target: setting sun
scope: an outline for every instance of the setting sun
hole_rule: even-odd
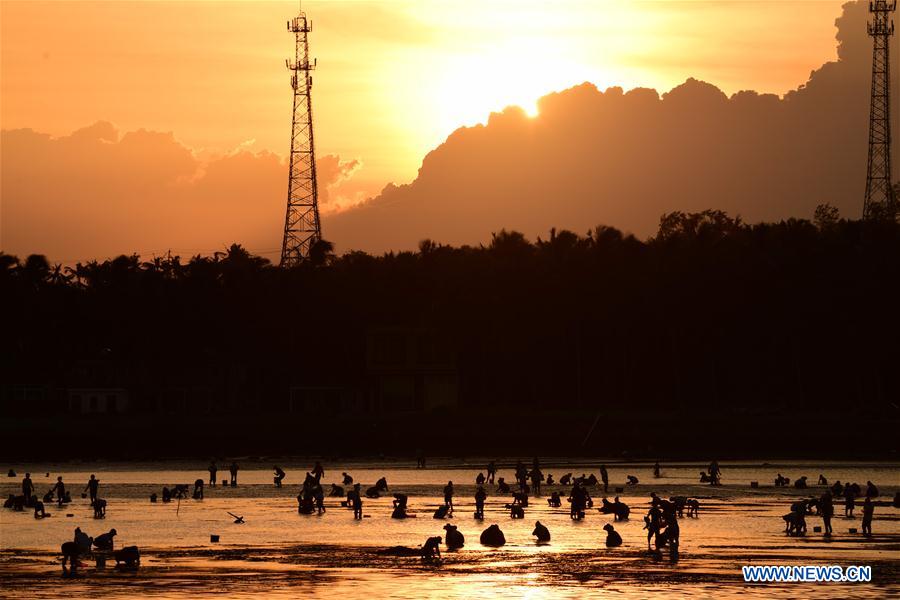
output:
[[[551,89],[564,89],[582,82],[592,69],[578,62],[578,56],[573,56],[570,47],[546,47],[538,41],[521,38],[511,38],[494,44],[483,52],[467,54],[447,59],[434,66],[442,75],[434,81],[430,104],[440,123],[449,132],[459,126],[485,122],[489,113],[513,105],[523,108],[529,116],[537,116],[537,100]]]

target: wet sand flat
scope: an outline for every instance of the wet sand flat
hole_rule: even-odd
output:
[[[237,488],[207,488],[205,500],[150,504],[148,495],[165,484],[188,483],[206,475],[202,463],[196,470],[157,464],[103,470],[73,465],[55,466],[51,480],[61,473],[76,499],[67,508],[48,507],[54,517],[36,521],[29,512],[0,511],[0,595],[7,597],[95,596],[128,598],[140,594],[162,597],[218,593],[231,597],[292,597],[308,593],[327,598],[361,594],[402,598],[443,597],[643,597],[652,592],[672,592],[681,597],[748,596],[807,597],[814,593],[851,598],[880,598],[900,594],[900,510],[887,506],[876,507],[872,538],[849,533],[851,527],[860,528],[859,508],[855,519],[845,519],[838,503],[831,539],[812,531],[822,520],[814,515],[807,517],[808,535],[787,537],[781,517],[796,498],[818,496],[825,488],[774,488],[770,480],[777,470],[793,478],[804,473],[814,482],[820,471],[862,483],[871,478],[880,488],[880,501],[890,500],[900,483],[900,466],[893,464],[722,464],[725,484],[716,488],[696,483],[696,464],[665,465],[660,479],[654,479],[647,464],[610,465],[610,499],[629,473],[641,479],[619,496],[633,509],[630,520],[614,523],[624,540],[622,548],[605,549],[603,526],[613,518],[590,509],[584,521],[572,522],[565,499],[561,508],[549,508],[546,499],[553,490],[566,497],[569,488],[545,486],[541,497],[532,497],[524,519],[511,519],[504,506],[509,500],[489,484],[485,521],[474,520],[472,495],[479,464],[444,463],[422,471],[393,463],[326,466],[325,484],[338,480],[345,469],[366,486],[385,474],[390,491],[378,499],[364,499],[365,519],[357,522],[337,498],[328,498],[325,515],[298,515],[296,498],[303,472],[288,465],[284,488],[273,487],[270,468],[245,460]],[[143,561],[139,571],[98,570],[88,561],[75,578],[62,579],[58,555],[60,542],[70,540],[77,525],[93,536],[115,527],[117,547],[139,545]],[[643,523],[652,490],[662,496],[685,495],[701,500],[700,517],[681,519],[681,551],[677,562],[648,551]],[[822,584],[744,584],[740,567],[747,564],[826,565],[872,565],[874,582]],[[427,536],[442,535],[444,522],[456,524],[467,539],[464,549],[444,553],[440,563],[427,563],[416,557],[387,556],[381,552],[391,546],[418,547]],[[95,520],[80,491],[91,471],[101,479],[101,496],[110,502],[106,519]],[[432,510],[442,502],[441,489],[452,478],[456,491],[456,514],[446,521],[432,519]],[[479,532],[494,522],[506,533],[507,545],[498,550],[479,545]],[[390,519],[392,492],[407,492],[415,519]],[[541,468],[558,479],[564,472],[597,472],[597,468],[571,461]],[[547,525],[552,535],[551,543],[537,546],[530,534],[536,519]],[[48,484],[40,465],[32,466],[39,493]],[[7,494],[18,487],[21,477],[0,483],[0,493]],[[236,526],[227,512],[243,515],[247,523]],[[598,507],[603,488],[591,491]],[[498,475],[515,479],[507,466]],[[750,489],[750,480],[760,480],[760,489]],[[210,543],[210,534],[220,535],[220,543]]]

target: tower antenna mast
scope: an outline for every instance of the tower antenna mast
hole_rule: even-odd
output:
[[[316,68],[315,58],[310,63],[308,35],[312,30],[312,24],[301,9],[298,16],[287,22],[287,29],[295,35],[295,58],[284,61],[291,72],[291,85],[293,89],[293,105],[287,206],[280,263],[283,268],[293,266],[308,258],[311,248],[321,237],[321,227],[319,215],[311,97],[312,78],[310,72]]]
[[[890,59],[889,44],[894,32],[894,24],[891,15],[896,9],[896,0],[870,0],[869,9],[873,20],[867,24],[868,33],[873,39],[873,53],[871,99],[866,189],[863,213],[863,219],[881,218],[885,217],[896,218],[897,208],[891,180],[891,128],[890,105]]]

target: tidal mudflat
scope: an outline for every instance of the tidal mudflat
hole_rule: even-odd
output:
[[[310,593],[325,598],[356,596],[421,598],[528,597],[644,597],[654,591],[677,593],[679,597],[746,596],[753,593],[797,597],[824,592],[849,598],[882,598],[900,593],[900,510],[889,505],[900,484],[900,465],[893,463],[816,463],[796,461],[722,463],[723,486],[699,485],[700,463],[663,464],[661,477],[654,479],[650,463],[609,463],[610,499],[616,495],[632,508],[629,520],[614,523],[625,542],[620,548],[605,548],[603,526],[614,519],[595,510],[604,494],[600,485],[590,489],[595,505],[581,522],[569,519],[567,486],[544,486],[539,497],[532,495],[523,519],[512,519],[505,506],[511,499],[489,484],[484,520],[474,519],[474,480],[487,461],[441,460],[422,470],[402,461],[343,463],[325,461],[324,483],[339,482],[346,471],[365,487],[385,476],[390,490],[377,499],[364,498],[364,520],[354,520],[339,498],[326,498],[324,515],[298,515],[296,496],[310,461],[279,462],[288,474],[281,489],[273,486],[271,459],[243,459],[237,487],[206,487],[204,499],[150,503],[149,494],[207,477],[204,463],[177,462],[128,464],[13,465],[19,477],[5,479],[0,486],[3,496],[16,492],[27,469],[42,496],[60,474],[75,497],[68,507],[47,506],[53,517],[35,520],[31,512],[0,511],[0,595],[11,597],[101,596],[116,597],[222,594],[232,597],[290,597]],[[842,505],[837,503],[831,538],[813,531],[822,519],[810,514],[806,536],[786,536],[782,517],[796,499],[821,496],[825,488],[811,484],[807,490],[772,485],[777,473],[816,481],[821,472],[832,482],[875,482],[880,489],[871,538],[848,531],[860,527],[859,509],[854,519],[844,518]],[[115,527],[117,547],[136,545],[142,552],[139,570],[97,569],[89,559],[75,577],[63,578],[59,556],[60,543],[71,540],[76,526],[95,536]],[[808,584],[744,584],[742,565],[872,565],[872,583]],[[699,517],[680,519],[681,543],[678,560],[648,550],[643,518],[650,506],[651,491],[663,497],[686,496],[700,500]],[[466,537],[463,549],[443,552],[439,562],[383,554],[391,546],[419,547],[428,536],[442,535],[445,522],[454,523]],[[541,469],[558,481],[563,474],[597,473],[598,459],[547,460]],[[101,480],[100,496],[108,501],[107,517],[98,520],[80,493],[92,472]],[[431,513],[443,502],[442,487],[453,480],[456,506],[452,519],[434,520]],[[503,548],[488,548],[478,543],[481,530],[496,522],[508,540]],[[392,493],[408,493],[411,519],[391,519]],[[538,545],[530,533],[538,519],[551,530],[551,543]],[[498,475],[514,480],[510,461],[500,461]],[[564,496],[561,508],[549,507],[547,499],[554,490]],[[639,477],[637,486],[625,486],[627,474]],[[244,524],[235,524],[230,512],[244,517]]]

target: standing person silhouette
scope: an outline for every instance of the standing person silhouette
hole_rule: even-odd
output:
[[[602,481],[604,488],[604,493],[608,493],[608,488],[609,478],[607,470],[604,463],[600,468],[601,481]]]
[[[484,491],[483,487],[479,486],[476,491],[475,496],[475,504],[476,508],[475,513],[475,518],[484,518],[484,509],[485,501],[487,496],[485,491]]]
[[[862,534],[866,536],[872,536],[872,524],[875,506],[871,499],[871,497],[867,496],[863,504]]]
[[[216,484],[217,470],[217,466],[215,461],[211,461],[208,467],[209,477],[209,485],[214,487]]]
[[[97,480],[94,474],[91,474],[84,491],[89,491],[89,495],[91,503],[92,503],[96,500],[98,496],[99,480]]]
[[[51,491],[57,495],[57,501],[60,506],[64,503],[66,494],[65,487],[62,476],[58,476],[57,481]]]
[[[527,485],[527,470],[521,460],[519,460],[516,465],[515,472],[516,481],[522,491],[523,491]]]
[[[871,481],[867,481],[866,497],[869,498],[869,497],[874,498],[878,497],[879,493],[878,488]]]
[[[543,474],[539,468],[535,466],[530,473],[530,476],[532,484],[533,493],[539,496],[541,491],[541,483],[544,478]],[[537,460],[535,458],[535,463]]]
[[[488,463],[487,468],[487,482],[494,485],[496,472],[497,471],[495,462],[493,460]]]
[[[831,520],[834,514],[833,499],[830,491],[826,491],[820,499],[818,508],[823,520],[824,530],[824,534],[829,537],[832,533]]]
[[[453,508],[453,496],[454,490],[452,481],[448,481],[448,484],[444,488],[444,500],[445,504],[448,508],[450,513],[452,514]]]
[[[721,471],[718,464],[717,460],[713,460],[710,464],[708,468],[708,473],[711,485],[720,485]]]
[[[363,519],[363,503],[361,497],[360,489],[361,487],[359,483],[355,483],[352,492],[352,498],[350,498],[351,501],[355,519]],[[350,495],[348,493],[348,498]]]
[[[853,514],[855,507],[855,495],[852,486],[848,484],[844,487],[845,510],[845,517],[849,518],[853,518]]]
[[[661,530],[662,511],[655,505],[651,507],[651,508],[645,520],[645,527],[648,531],[647,536],[648,549],[651,549],[651,541],[654,537],[658,538]]]
[[[315,504],[318,514],[323,514],[326,510],[324,504],[324,491],[321,484],[317,483],[314,487],[312,491]]]
[[[239,467],[236,462],[232,462],[229,468],[230,476],[230,483],[231,487],[237,487],[237,476],[239,469]]]
[[[26,473],[25,477],[22,482],[22,493],[25,498],[25,504],[30,506],[31,502],[31,498],[34,494],[35,490],[34,484],[30,477],[30,473]]]

